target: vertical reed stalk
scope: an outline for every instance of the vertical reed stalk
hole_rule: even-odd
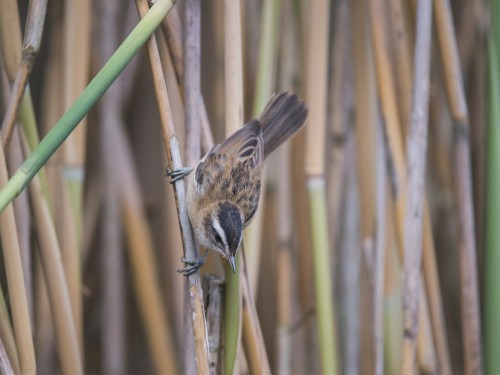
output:
[[[418,328],[420,289],[420,270],[422,251],[422,243],[423,215],[425,191],[425,165],[427,145],[428,110],[429,96],[430,64],[432,17],[432,2],[427,0],[419,0],[417,11],[417,26],[413,85],[411,122],[407,140],[407,160],[408,172],[407,195],[408,199],[404,225],[403,299],[404,319],[404,332],[402,374],[416,374],[416,340],[418,332]]]
[[[224,0],[224,51],[225,85],[225,132],[227,137],[243,125],[243,87],[242,56],[241,21],[240,0]],[[242,314],[241,309],[240,265],[241,253],[241,248],[236,257],[236,271],[235,275],[225,261],[226,284],[225,307],[225,347],[224,372],[229,375],[234,374],[238,367],[237,357],[240,349],[241,327]]]
[[[322,373],[337,374],[337,352],[333,303],[332,275],[330,265],[325,192],[324,139],[326,132],[326,110],[328,51],[329,11],[329,2],[324,0],[316,0],[311,2],[309,10],[309,29],[307,54],[310,58],[307,63],[307,74],[306,97],[310,107],[309,123],[307,127],[306,162],[307,185],[310,204],[310,229],[312,233],[313,258],[318,336]]]

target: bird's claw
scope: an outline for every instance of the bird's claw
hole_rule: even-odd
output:
[[[196,272],[202,267],[206,260],[208,254],[208,250],[204,256],[203,256],[193,259],[186,258],[185,256],[181,257],[181,261],[189,266],[184,267],[186,268],[179,269],[176,271],[186,276],[188,276]]]
[[[172,184],[188,175],[192,172],[193,168],[186,167],[182,167],[180,168],[171,170],[167,168],[166,175],[167,176],[171,177],[171,179],[170,183]]]

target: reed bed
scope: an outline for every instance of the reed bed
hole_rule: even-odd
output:
[[[304,374],[500,374],[500,300],[498,290],[500,270],[500,2],[370,0],[170,1],[82,1],[4,0],[0,2],[0,247],[0,373],[10,374]],[[203,155],[251,119],[259,116],[273,92],[294,91],[309,109],[307,128],[267,158],[257,216],[245,231],[234,274],[226,261],[211,251],[202,269],[186,277],[180,273],[182,255],[191,259],[205,253],[195,242],[187,212],[186,180],[171,183],[164,170],[195,166]]]

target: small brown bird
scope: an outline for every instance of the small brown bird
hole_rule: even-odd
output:
[[[264,159],[281,144],[296,133],[304,126],[307,116],[307,108],[294,94],[280,93],[274,95],[269,101],[260,118],[251,120],[222,143],[214,146],[197,165],[193,177],[188,180],[187,197],[188,214],[198,244],[207,248],[205,255],[196,259],[181,258],[188,266],[180,271],[187,275],[193,273],[201,267],[206,259],[209,249],[216,251],[228,261],[235,273],[235,254],[242,240],[242,230],[253,218],[257,210],[260,193]],[[167,172],[173,182],[191,173],[194,168],[184,168]]]

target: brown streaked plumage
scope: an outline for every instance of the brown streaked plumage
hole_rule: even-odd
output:
[[[304,126],[307,116],[307,108],[294,94],[280,93],[272,97],[263,112],[259,120],[255,119],[249,122],[222,143],[215,145],[199,163],[195,169],[195,173],[188,180],[187,204],[189,217],[198,243],[208,249],[215,250],[229,261],[234,271],[235,267],[235,255],[242,238],[242,229],[249,223],[256,213],[260,194],[263,165],[264,159],[282,143],[297,132]],[[207,254],[198,260],[182,260],[192,266],[182,271],[189,274],[201,267]],[[186,169],[169,173],[174,179],[181,178],[192,170]]]

